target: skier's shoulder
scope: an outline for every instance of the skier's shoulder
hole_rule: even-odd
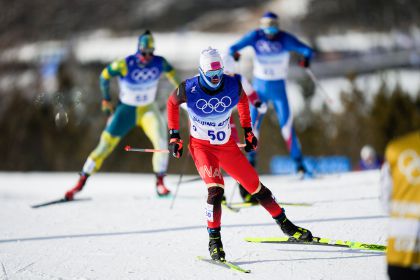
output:
[[[119,60],[123,60],[127,63],[129,63],[131,61],[136,61],[138,59],[135,54],[132,54],[128,55],[124,58]]]
[[[294,37],[296,36],[291,33],[291,32],[284,30],[279,30],[278,34],[281,36],[285,36]]]
[[[242,75],[237,73],[229,72],[227,72],[223,73],[227,76],[232,77],[236,79],[242,80],[240,79],[242,79]]]
[[[264,34],[263,29],[259,28],[258,28],[251,30],[247,35],[250,37],[252,37],[256,40],[260,38],[263,38],[264,36]]]
[[[113,61],[109,64],[109,68],[113,71],[119,71],[125,68],[128,63],[127,57],[123,58],[119,58]]]
[[[200,76],[196,75],[191,77],[190,77],[184,80],[184,83],[187,85],[191,84],[198,83],[198,77]]]
[[[225,90],[232,90],[236,92],[237,90],[240,94],[242,92],[242,88],[241,75],[239,74],[224,74],[224,79],[223,81]]]
[[[420,130],[418,130],[413,132],[406,134],[394,139],[389,142],[386,148],[386,154],[388,155],[387,158],[390,154],[394,154],[406,149],[417,147],[419,147],[420,139]]]
[[[153,55],[153,60],[157,63],[167,63],[167,61],[163,56],[157,55]]]
[[[183,80],[178,86],[178,90],[180,90],[185,91],[187,80]]]
[[[175,91],[176,99],[179,100],[185,101],[186,97],[186,80],[185,80],[180,83]]]
[[[237,79],[237,78],[239,75],[235,73],[223,73],[223,79]]]
[[[182,91],[183,90],[190,92],[195,92],[198,87],[199,83],[198,80],[198,76],[194,76],[189,78],[188,78],[183,81],[180,85],[179,87]]]
[[[245,38],[256,41],[257,40],[263,35],[262,30],[263,29],[258,28],[256,29],[254,29],[247,32],[244,36],[244,38]]]
[[[280,30],[278,33],[277,37],[282,41],[286,41],[295,40],[297,39],[296,36],[289,32],[284,30]]]

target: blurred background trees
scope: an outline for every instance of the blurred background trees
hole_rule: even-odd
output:
[[[268,1],[248,0],[244,1],[144,0],[114,1],[106,3],[97,0],[55,1],[38,0],[28,1],[22,0],[8,1],[0,0],[2,15],[0,19],[0,128],[0,170],[43,171],[79,171],[89,152],[95,147],[107,119],[100,111],[99,73],[109,61],[100,60],[80,61],[75,53],[75,42],[89,33],[101,34],[104,30],[113,38],[136,36],[146,28],[160,32],[182,34],[190,32],[234,33],[240,35],[257,26],[259,18],[263,11],[270,9],[280,14],[282,27],[296,34],[315,47],[317,52],[313,66],[314,72],[323,80],[338,78],[350,85],[329,93],[340,101],[341,110],[332,110],[325,104],[314,109],[313,104],[316,100],[316,89],[311,81],[292,65],[290,83],[296,84],[303,99],[303,107],[295,116],[295,125],[305,154],[314,156],[329,155],[346,155],[356,165],[361,147],[370,143],[380,154],[389,140],[406,132],[420,128],[420,87],[414,82],[420,80],[420,28],[420,2],[412,0],[387,1],[383,0],[334,0]],[[151,172],[151,154],[139,154],[123,152],[125,144],[141,147],[151,147],[142,130],[134,130],[124,139],[116,150],[104,163],[103,171]],[[277,154],[287,154],[273,110],[270,110],[262,125],[259,172],[269,172],[270,157]],[[335,36],[343,36],[348,33],[373,34],[368,47],[352,49],[336,44]],[[37,44],[45,42],[67,46],[55,56],[27,59],[25,50],[40,48]],[[383,73],[390,70],[410,70],[411,80],[401,76],[393,87],[389,87],[389,79]],[[374,90],[360,85],[358,78],[366,74],[383,77]],[[159,103],[163,111],[171,86],[163,79],[159,89]],[[195,74],[197,68],[177,63],[179,74],[183,79]],[[185,159],[178,161],[171,159],[169,172],[178,172]],[[294,15],[289,8],[292,2],[304,5]],[[185,140],[188,134],[185,120],[181,132]],[[117,87],[113,80],[112,91],[116,103]],[[194,172],[193,162],[189,159],[187,171]],[[242,68],[246,77],[251,75],[248,68]],[[135,50],[135,41],[131,41],[130,49]],[[14,54],[19,49],[19,55]]]

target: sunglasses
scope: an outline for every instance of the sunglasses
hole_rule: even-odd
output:
[[[206,76],[213,79],[214,77],[219,78],[223,73],[223,68],[219,68],[221,69],[214,70],[210,70],[205,73]]]
[[[141,54],[144,56],[152,56],[154,51],[153,49],[143,49],[142,51],[141,49]]]
[[[279,30],[276,26],[269,26],[271,27],[264,28],[263,31],[265,34],[271,36],[269,35],[273,36],[277,34]]]

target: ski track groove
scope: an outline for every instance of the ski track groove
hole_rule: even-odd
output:
[[[20,269],[19,269],[14,273],[16,274],[24,271],[30,267],[34,264],[36,263],[34,262],[33,262],[29,264]]]
[[[6,269],[3,263],[4,262],[1,262],[3,274],[4,278],[3,276],[2,279],[7,280],[9,279]]]

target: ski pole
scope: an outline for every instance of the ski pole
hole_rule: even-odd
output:
[[[325,90],[322,86],[317,78],[313,72],[310,68],[305,68],[306,73],[307,73],[315,85],[320,89],[322,94],[324,98],[330,106],[333,104],[333,100],[330,98]]]
[[[167,149],[150,149],[134,148],[128,145],[123,149],[128,152],[142,152],[159,153],[169,153],[169,150]]]
[[[236,191],[236,189],[238,186],[238,182],[235,182],[233,188],[233,190],[232,190],[228,204],[229,206],[232,202]]]
[[[182,181],[183,175],[184,175],[190,153],[188,152],[186,159],[184,157],[184,163],[180,174],[179,177],[174,194],[172,197],[171,203],[170,205],[170,209],[172,209],[174,205],[175,201],[176,198],[179,190],[180,185]]]
[[[128,145],[126,146],[125,146],[124,150],[128,152],[142,152],[159,153],[169,153],[169,150],[167,149],[148,149],[138,148],[134,148]],[[247,145],[245,144],[238,144],[238,147],[241,148],[245,147]]]
[[[259,112],[258,111],[256,119],[253,126],[253,130],[255,133],[258,139],[259,135],[259,130],[258,128],[261,117],[262,114]]]
[[[253,128],[254,132],[255,131],[257,130],[259,119],[260,121],[260,115],[261,115],[258,111],[257,115]]]

